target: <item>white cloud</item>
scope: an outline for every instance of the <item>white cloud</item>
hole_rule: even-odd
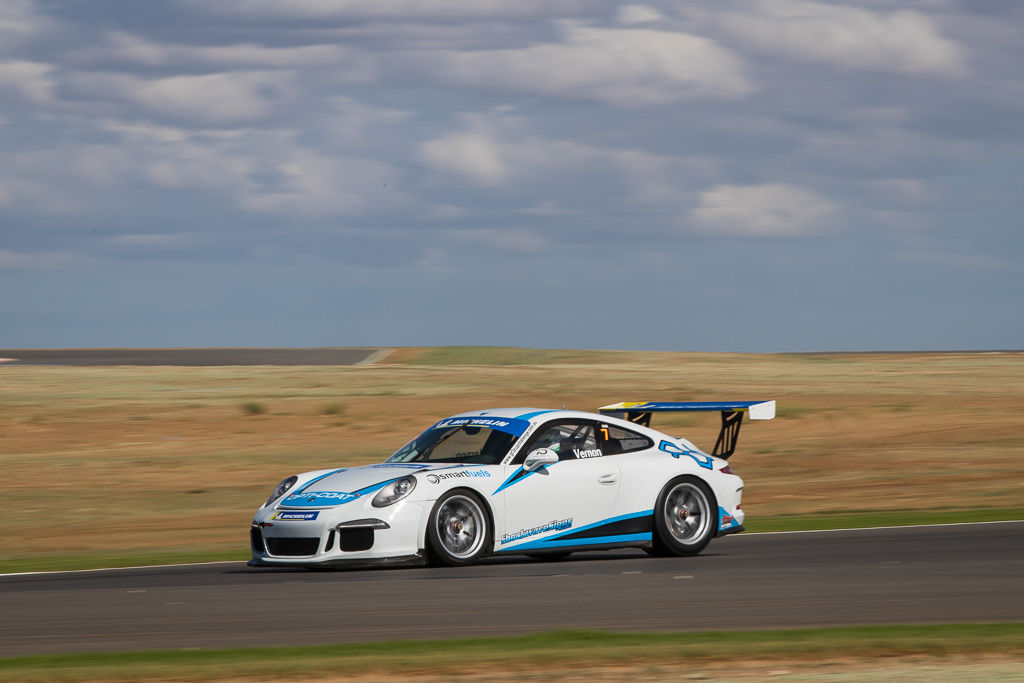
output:
[[[644,5],[631,5],[633,4],[620,7],[617,18],[620,23],[625,24],[638,24],[658,21],[662,19],[663,15],[655,9]]]
[[[854,128],[843,128],[832,131],[810,133],[803,136],[792,158],[804,167],[826,169],[831,173],[862,176],[870,178],[887,177],[909,177],[934,174],[940,169],[953,167],[970,160],[976,153],[973,145],[962,140],[950,139],[939,141],[908,127],[866,126]]]
[[[129,150],[113,145],[82,144],[65,146],[58,149],[34,149],[8,153],[0,170],[0,187],[5,198],[0,197],[0,203],[47,215],[77,215],[97,209],[97,190],[106,190],[126,181],[136,167],[136,161]],[[108,208],[106,200],[101,200],[102,208]]]
[[[529,18],[535,16],[562,15],[583,9],[587,0],[454,0],[325,0],[291,0],[284,2],[277,0],[220,0],[213,2],[202,0],[186,0],[188,4],[200,10],[249,19],[314,19],[329,20],[380,17],[406,18],[411,17],[462,19],[469,17]]]
[[[943,77],[964,75],[967,70],[966,54],[959,44],[944,36],[928,16],[911,9],[885,13],[857,6],[801,0],[750,0],[742,13],[699,9],[689,14],[723,30],[735,40],[755,49],[801,61],[823,64],[843,69],[880,71]]]
[[[884,178],[886,179],[870,180],[865,182],[865,186],[872,195],[875,205],[918,207],[933,203],[938,199],[937,193],[920,180],[912,178]]]
[[[149,234],[122,234],[113,236],[109,239],[109,243],[115,247],[136,248],[160,248],[180,245],[188,241],[188,235],[181,233],[153,233]]]
[[[413,112],[374,106],[347,97],[339,96],[327,99],[322,105],[323,117],[320,124],[334,141],[350,145],[364,143],[372,128],[383,126],[392,126],[405,123],[413,116]]]
[[[55,68],[52,64],[19,60],[15,61],[0,62],[0,92],[6,90],[15,93],[29,102],[35,104],[50,104],[54,102],[56,82],[53,76]]]
[[[209,74],[174,76],[149,80],[123,74],[85,72],[69,75],[67,83],[77,91],[95,97],[132,102],[160,115],[208,124],[229,124],[259,121],[272,115],[278,105],[295,97],[294,74],[289,71],[240,71]]]
[[[717,236],[746,237],[797,237],[814,235],[824,232],[836,207],[828,200],[800,187],[779,183],[757,185],[719,185],[700,193],[698,206],[689,212],[689,221],[698,231]]]
[[[84,63],[111,61],[151,67],[200,65],[212,68],[283,69],[318,67],[332,67],[331,75],[335,81],[356,82],[367,82],[376,77],[376,68],[371,56],[364,52],[334,44],[319,44],[288,47],[269,47],[253,43],[243,43],[220,46],[208,46],[153,42],[123,31],[113,31],[106,34],[100,46],[89,47],[72,53],[72,59]]]
[[[463,249],[468,248],[506,253],[532,254],[541,252],[549,245],[548,241],[535,233],[526,230],[505,228],[501,229],[491,228],[476,229],[453,231],[444,231],[444,235],[453,245]]]
[[[498,109],[483,115],[463,116],[465,128],[422,143],[418,150],[419,159],[428,167],[440,173],[452,175],[480,187],[533,192],[540,202],[518,211],[541,216],[562,215],[580,210],[567,210],[536,192],[553,193],[596,178],[620,188],[632,201],[649,205],[678,206],[688,195],[688,185],[697,182],[704,184],[719,175],[721,163],[705,157],[677,157],[656,154],[639,149],[602,147],[566,138],[543,137],[529,131],[521,118]]]
[[[37,12],[34,3],[29,0],[3,0],[0,4],[0,52],[7,53],[13,53],[44,31],[51,25],[51,21]]]
[[[399,174],[390,166],[376,160],[325,156],[308,150],[300,149],[294,151],[272,169],[278,177],[273,187],[248,186],[238,196],[238,205],[245,210],[289,215],[320,216],[361,213],[381,207],[395,208],[396,204],[407,202],[408,198],[395,188]]]
[[[54,270],[81,264],[89,263],[88,260],[67,252],[17,252],[9,250],[0,249],[0,269],[23,270]]]
[[[420,144],[420,158],[429,166],[459,175],[481,186],[497,186],[508,178],[511,169],[503,158],[505,153],[500,144],[484,132],[452,133]]]
[[[604,29],[564,24],[564,42],[537,44],[522,48],[452,52],[421,56],[431,73],[427,77],[463,86],[516,90],[559,98],[592,99],[623,107],[641,107],[697,98],[740,98],[752,92],[753,88],[744,75],[742,62],[730,52],[709,39],[685,33],[642,29]]]
[[[582,213],[577,209],[564,208],[560,203],[552,200],[544,200],[534,205],[516,210],[516,212],[534,216],[551,217],[555,217],[575,215]]]

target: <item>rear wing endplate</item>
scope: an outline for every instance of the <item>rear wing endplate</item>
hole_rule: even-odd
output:
[[[709,412],[720,411],[722,419],[722,425],[712,455],[725,459],[729,458],[735,451],[744,413],[752,420],[769,420],[775,417],[776,405],[773,401],[694,402],[623,402],[598,408],[601,413],[624,419],[649,427],[652,414],[656,412]]]

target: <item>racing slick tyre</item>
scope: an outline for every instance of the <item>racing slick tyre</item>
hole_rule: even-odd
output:
[[[650,555],[663,555],[690,556],[699,554],[715,535],[717,528],[717,505],[713,494],[708,486],[698,478],[690,476],[679,476],[668,482],[659,495],[654,510],[654,527],[653,542]]]
[[[428,555],[432,563],[451,566],[460,566],[473,564],[487,553],[491,543],[491,529],[490,520],[483,504],[474,493],[464,490],[452,490],[441,496],[435,504],[429,516],[426,537]]]

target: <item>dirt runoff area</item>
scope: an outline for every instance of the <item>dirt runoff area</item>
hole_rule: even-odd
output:
[[[902,683],[969,682],[1019,682],[1024,668],[1024,660],[998,657],[964,658],[942,658],[914,657],[869,662],[837,659],[817,662],[795,661],[744,661],[728,663],[641,663],[596,667],[555,667],[532,668],[527,665],[514,671],[447,671],[442,674],[426,672],[384,672],[351,676],[340,675],[325,677],[304,675],[304,680],[314,683],[446,683],[452,681],[466,683],[578,682],[691,683],[698,681],[714,681],[718,683],[748,683],[754,681],[853,683],[886,683],[897,681]],[[226,682],[241,680],[236,678],[203,679]]]
[[[376,364],[359,366],[91,367],[0,366],[0,490],[9,518],[0,535],[0,559],[74,553],[246,549],[248,520],[278,480],[299,471],[380,461],[438,418],[470,409],[509,406],[591,409],[623,400],[777,400],[778,419],[745,424],[732,466],[746,481],[744,504],[749,519],[843,511],[960,510],[1024,507],[1024,355],[1017,353],[966,354],[766,355],[623,352],[555,352],[493,349],[396,349]],[[711,448],[718,429],[718,414],[695,417],[676,415],[657,416],[653,426]],[[900,524],[898,511],[887,518]]]

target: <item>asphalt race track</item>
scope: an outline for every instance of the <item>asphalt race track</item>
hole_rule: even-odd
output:
[[[500,557],[469,568],[424,568],[324,571],[254,569],[235,563],[45,574],[0,576],[0,657],[35,653],[311,644],[396,639],[506,635],[574,627],[626,631],[672,631],[878,624],[1024,621],[1024,522],[801,533],[739,535],[716,540],[703,555],[693,558],[651,558],[639,551],[580,553],[560,562]]]
[[[133,366],[217,366],[240,365],[353,365],[370,361],[378,351],[374,349],[341,348],[223,348],[102,349],[0,349],[0,362],[7,365],[96,366],[126,365]]]

